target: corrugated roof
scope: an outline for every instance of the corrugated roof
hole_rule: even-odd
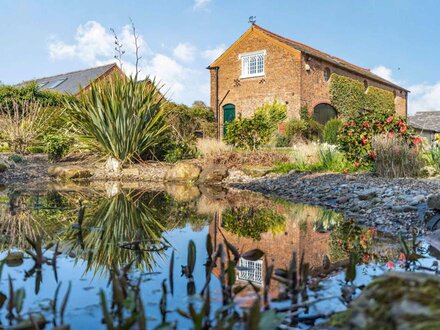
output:
[[[335,65],[353,72],[355,72],[374,80],[385,84],[408,92],[408,90],[385,79],[373,73],[368,69],[357,66],[339,58],[320,51],[316,49],[306,45],[286,38],[265,29],[261,27],[254,23],[253,27],[256,28],[267,35],[277,40],[302,52],[321,59],[329,62]]]
[[[114,67],[116,64],[114,63],[110,64],[92,68],[71,72],[48,77],[46,77],[25,81],[17,85],[22,86],[34,81],[39,85],[41,89],[45,89],[52,90],[64,93],[76,94],[80,91],[79,86],[83,88],[89,85],[90,82],[95,80],[100,77]]]
[[[440,111],[422,111],[417,113],[413,116],[408,116],[408,124],[413,127],[417,129],[436,132],[440,134]]]

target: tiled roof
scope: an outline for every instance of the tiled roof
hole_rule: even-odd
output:
[[[340,67],[353,72],[358,73],[362,75],[371,79],[402,90],[407,91],[408,90],[385,79],[373,73],[368,69],[357,66],[339,58],[320,51],[316,49],[306,45],[286,38],[269,31],[255,24],[252,26],[269,36],[277,40],[302,52],[321,59]]]
[[[79,91],[79,85],[83,88],[89,85],[90,82],[95,80],[100,77],[114,67],[117,64],[113,63],[110,64],[92,68],[66,73],[53,76],[29,80],[18,84],[18,86],[23,86],[30,82],[35,81],[39,85],[41,89],[48,89],[53,90],[64,93],[77,94]]]
[[[413,116],[408,116],[408,124],[413,127],[417,129],[436,132],[440,132],[440,111],[422,111],[417,113]]]

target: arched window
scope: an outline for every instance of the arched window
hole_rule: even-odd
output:
[[[313,119],[323,125],[329,121],[331,119],[337,117],[337,112],[330,104],[322,103],[315,106],[313,114]]]
[[[330,78],[331,72],[330,68],[326,67],[324,70],[324,74],[323,72],[324,77],[324,81],[328,81]]]

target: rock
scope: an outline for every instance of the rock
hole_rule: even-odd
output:
[[[426,241],[433,247],[439,251],[440,251],[440,229],[426,236]]]
[[[122,162],[112,157],[109,157],[106,162],[105,167],[107,173],[110,174],[118,174],[120,173],[122,169]]]
[[[165,176],[165,180],[168,181],[193,182],[197,181],[200,175],[201,171],[201,167],[197,165],[187,162],[177,162],[175,166],[168,170]]]
[[[89,178],[93,175],[90,170],[87,169],[79,166],[50,166],[48,169],[48,174],[51,176],[63,179],[69,179],[73,180],[76,179],[82,179]]]
[[[417,211],[417,207],[409,205],[403,205],[402,208],[403,212],[408,212]]]
[[[8,168],[8,167],[5,163],[1,162],[0,163],[0,173],[1,173],[5,172]]]
[[[373,189],[367,189],[363,191],[358,193],[358,198],[361,200],[368,200],[372,199],[377,196],[377,190]]]
[[[340,204],[344,204],[348,202],[349,201],[348,197],[344,196],[339,198],[336,200],[336,203]]]
[[[369,284],[363,291],[358,298],[351,303],[346,311],[333,315],[329,322],[329,325],[345,329],[437,329],[440,321],[440,297],[438,293],[440,289],[440,281],[438,277],[433,275],[424,273],[402,272],[390,272],[379,277]]]
[[[130,168],[126,168],[122,169],[122,176],[133,177],[139,176],[140,172],[138,168],[132,167]]]
[[[423,195],[418,195],[414,197],[410,200],[409,205],[414,206],[415,206],[425,201],[425,196]]]
[[[428,207],[433,209],[440,210],[440,193],[435,193],[437,194],[432,194],[428,196],[427,201],[427,203]]]
[[[202,183],[214,183],[223,181],[228,175],[228,170],[226,166],[222,165],[211,165],[202,170],[202,171],[199,178],[199,182]]]
[[[16,251],[12,251],[14,252],[9,252],[7,256],[6,257],[6,265],[10,266],[8,267],[13,267],[21,265],[23,262],[24,255],[22,252]]]

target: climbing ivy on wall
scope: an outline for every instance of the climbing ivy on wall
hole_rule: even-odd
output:
[[[392,92],[385,90],[372,86],[370,86],[367,91],[365,99],[365,108],[372,111],[377,112],[388,114],[393,114],[395,111],[394,96]]]
[[[332,104],[342,117],[351,117],[361,110],[365,109],[386,114],[393,114],[395,110],[393,93],[373,86],[368,87],[366,94],[363,82],[336,74],[332,74],[330,85],[330,96]]]

